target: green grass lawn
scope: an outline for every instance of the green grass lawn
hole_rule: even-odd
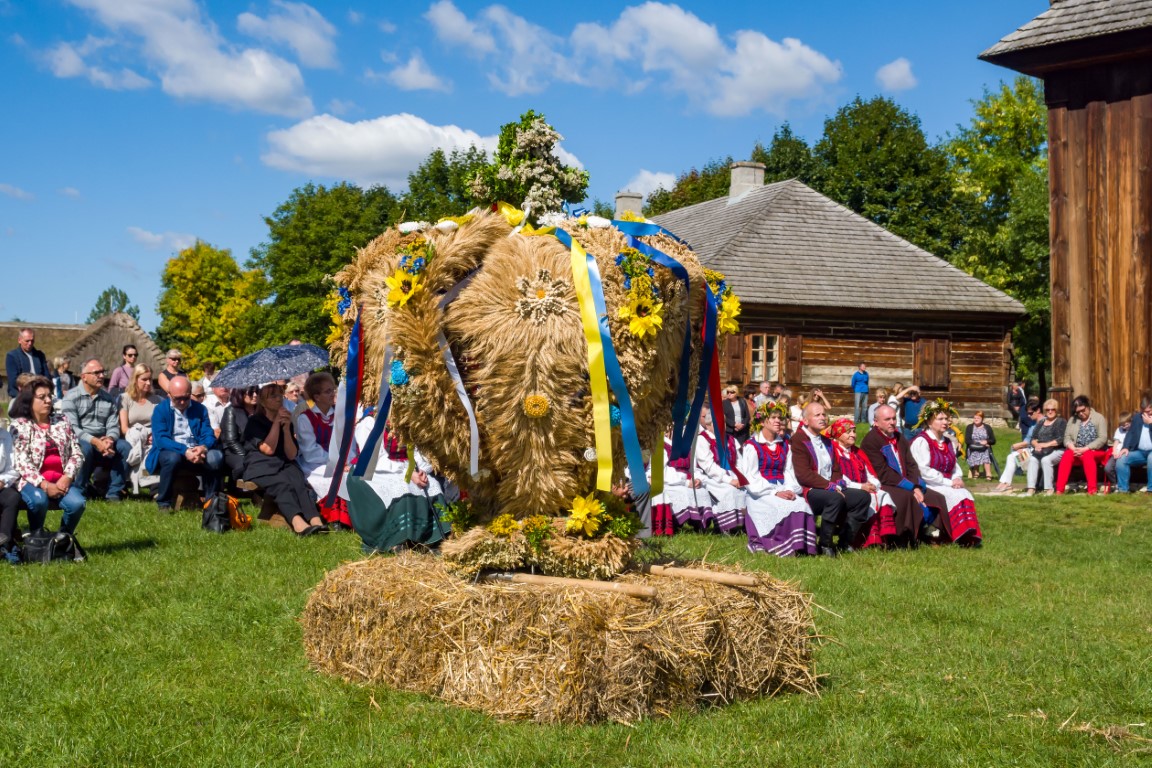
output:
[[[1151,743],[1125,737],[1114,744],[1082,727],[1126,726],[1134,736],[1152,738],[1152,708],[1152,507],[1144,496],[1054,499],[980,498],[977,503],[987,540],[982,550],[948,548],[791,560],[747,555],[742,539],[682,533],[670,545],[685,555],[741,564],[796,581],[815,595],[817,628],[833,639],[816,650],[816,667],[824,676],[821,696],[787,695],[637,724],[568,727],[502,723],[416,695],[362,688],[313,673],[303,655],[297,616],[324,571],[360,555],[354,535],[301,538],[270,528],[218,536],[200,532],[196,514],[160,515],[148,503],[92,504],[79,530],[90,562],[0,569],[0,659],[0,766],[560,765],[755,766],[872,765],[947,766],[1152,765]]]

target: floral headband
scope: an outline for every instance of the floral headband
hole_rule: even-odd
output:
[[[784,405],[771,401],[767,401],[758,406],[752,416],[751,422],[756,429],[760,429],[770,416],[777,415],[786,420],[788,419],[788,412]]]
[[[856,427],[854,422],[851,418],[843,417],[834,421],[825,431],[826,435],[832,439],[836,439],[849,432],[854,432]]]
[[[921,411],[920,418],[916,426],[920,428],[926,427],[937,414],[941,413],[945,413],[954,419],[959,418],[959,414],[952,405],[952,404],[942,398],[937,398],[936,400],[925,405]]]

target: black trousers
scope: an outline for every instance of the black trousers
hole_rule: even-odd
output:
[[[293,517],[301,516],[306,522],[320,516],[316,497],[302,472],[295,463],[286,463],[280,473],[274,475],[259,477],[253,480],[267,496],[273,500],[286,521],[291,522]]]
[[[0,492],[0,536],[13,537],[19,508],[21,504],[21,494],[14,488],[6,485]]]
[[[840,491],[833,491],[811,488],[805,496],[814,514],[821,518],[819,533],[819,547],[834,547],[834,537],[838,535],[841,548],[849,546],[868,518],[871,501],[871,495],[858,489],[847,488]]]

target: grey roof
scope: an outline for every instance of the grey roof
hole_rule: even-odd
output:
[[[975,313],[1024,314],[1024,307],[1016,300],[895,235],[794,179],[758,187],[734,199],[724,197],[655,216],[653,220],[689,242],[703,263],[725,274],[729,283],[742,301],[760,304]]]
[[[149,365],[155,377],[165,366],[165,354],[131,316],[125,313],[110,313],[93,322],[80,337],[60,354],[71,358],[74,373],[84,361],[94,357],[100,359],[109,370],[123,363],[121,352],[124,345],[131,344],[136,346],[139,356],[136,363]]]
[[[1138,29],[1152,27],[1152,0],[1055,0],[1048,9],[979,55],[983,59],[993,59],[1005,54]]]

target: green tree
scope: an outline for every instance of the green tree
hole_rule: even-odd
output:
[[[200,240],[168,261],[161,276],[162,287],[157,306],[161,321],[154,336],[161,348],[177,348],[183,351],[185,369],[197,371],[204,362],[213,362],[219,367],[253,349],[253,323],[260,299],[267,293],[267,287],[263,275],[257,270],[242,271],[228,249],[217,249]]]
[[[730,187],[730,169],[732,157],[710,161],[700,169],[693,168],[679,176],[671,190],[659,188],[650,193],[646,201],[645,212],[648,217],[727,195]]]
[[[459,216],[472,207],[471,184],[477,173],[488,164],[488,158],[483,149],[473,146],[465,150],[454,150],[447,156],[442,149],[435,149],[418,168],[408,176],[408,192],[400,198],[394,219],[436,221],[446,216]]]
[[[959,244],[962,224],[957,214],[947,155],[941,148],[929,144],[922,131],[918,118],[887,98],[876,97],[866,101],[857,98],[826,121],[822,137],[814,147],[814,156],[819,166],[814,186],[822,193],[918,246],[943,257],[949,257]]]
[[[285,343],[293,339],[324,345],[331,321],[323,304],[331,288],[328,279],[353,259],[357,248],[362,248],[390,225],[397,200],[385,187],[375,187],[365,190],[351,184],[341,183],[330,188],[309,184],[299,188],[265,220],[269,228],[269,240],[250,250],[248,266],[262,272],[267,277],[269,296],[257,313],[258,341],[263,346]]]
[[[751,160],[765,164],[765,184],[791,179],[797,179],[806,184],[812,185],[819,175],[819,164],[806,141],[802,138],[794,134],[789,123],[785,122],[774,134],[768,149],[757,143],[751,155]]]
[[[588,172],[561,164],[555,152],[556,144],[564,138],[542,116],[529,109],[517,122],[506,123],[501,129],[496,153],[492,161],[476,173],[471,184],[472,198],[483,205],[502,200],[518,206],[529,205],[532,219],[537,219],[541,214],[560,210],[564,202],[575,203],[584,199],[589,180]]]
[[[1016,373],[1036,383],[1040,392],[1046,391],[1046,377],[1050,364],[1051,322],[1047,168],[1047,135],[1046,110],[1039,81],[1021,76],[993,91],[987,91],[974,105],[973,119],[946,142],[954,186],[966,217],[965,236],[952,260],[959,267],[1013,296],[1025,305],[1029,314],[1015,327],[1014,339]]]
[[[103,291],[97,299],[93,308],[90,312],[86,322],[91,323],[108,314],[122,312],[128,314],[139,322],[139,307],[131,304],[127,294],[113,285]]]

